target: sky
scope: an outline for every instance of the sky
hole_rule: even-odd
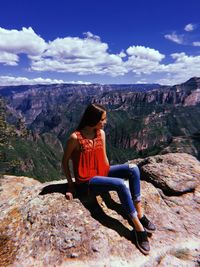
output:
[[[0,86],[6,85],[64,83],[81,83],[120,84],[153,83],[172,85],[184,82],[192,77],[200,75],[200,0],[64,0],[1,0],[0,5]]]

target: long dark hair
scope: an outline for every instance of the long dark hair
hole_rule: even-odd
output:
[[[86,126],[88,126],[92,127],[96,125],[101,119],[103,114],[106,110],[105,107],[99,104],[93,103],[94,104],[89,104],[85,110],[84,114],[83,115],[77,128],[77,130],[81,130],[82,129]]]

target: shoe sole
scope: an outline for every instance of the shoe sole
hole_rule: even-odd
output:
[[[146,228],[143,226],[147,233],[151,233],[151,234],[156,232],[156,228],[155,230],[150,230]]]
[[[134,230],[135,234],[136,244],[138,248],[143,254],[147,255],[151,252],[149,251],[144,250],[140,245],[139,245],[136,232]]]

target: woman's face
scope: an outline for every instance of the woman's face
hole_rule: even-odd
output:
[[[95,127],[97,129],[103,129],[105,124],[106,124],[107,120],[107,115],[105,111],[102,115],[101,119],[97,124]]]

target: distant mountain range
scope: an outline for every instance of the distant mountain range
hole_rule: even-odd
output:
[[[66,140],[69,135],[75,128],[86,105],[90,102],[95,102],[103,104],[108,110],[108,122],[106,127],[108,155],[112,164],[117,163],[121,163],[134,158],[170,152],[186,152],[200,158],[200,78],[194,77],[184,83],[173,86],[161,86],[157,84],[149,85],[145,84],[133,85],[102,85],[98,84],[84,85],[65,84],[14,86],[0,87],[0,96],[5,102],[7,117],[7,123],[16,127],[19,120],[24,121],[24,127],[29,130],[29,142],[30,140],[30,132],[43,142],[51,151],[52,157],[56,156],[58,161],[62,154],[62,148],[65,144]],[[54,163],[54,167],[59,172],[54,175],[60,175],[58,164]],[[59,146],[59,152],[55,151]]]

